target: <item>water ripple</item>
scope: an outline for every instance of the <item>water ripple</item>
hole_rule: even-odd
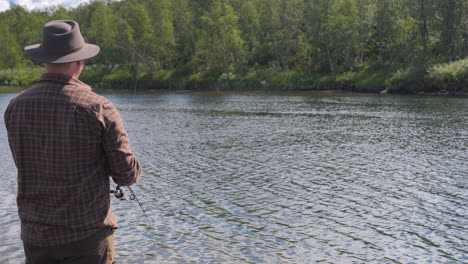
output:
[[[106,94],[119,108],[136,152],[144,167],[143,180],[133,188],[149,217],[148,221],[135,201],[113,201],[112,205],[121,225],[116,234],[117,258],[122,263],[441,263],[468,263],[468,214],[467,116],[468,104],[466,99],[447,98],[338,95],[308,95],[156,94],[145,95]],[[1,176],[9,189],[0,191],[3,197],[0,230],[7,235],[6,242],[18,242],[19,230],[14,199],[14,164],[5,150],[0,155],[6,162],[0,164],[1,171],[10,171]],[[8,259],[21,259],[21,244],[1,251]],[[12,95],[0,95],[0,103],[4,104]],[[7,143],[1,136],[0,143],[6,149]]]

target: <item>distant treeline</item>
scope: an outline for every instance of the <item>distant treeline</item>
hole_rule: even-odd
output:
[[[28,85],[27,81],[13,80],[15,75],[34,65],[22,55],[22,47],[40,42],[42,26],[48,21],[55,19],[72,19],[79,22],[81,30],[87,41],[101,46],[101,54],[88,62],[91,66],[82,78],[102,88],[132,88],[201,89],[207,88],[228,89],[316,89],[337,89],[371,91],[388,88],[402,92],[447,90],[451,92],[466,90],[468,74],[468,0],[127,0],[123,1],[96,1],[71,9],[60,7],[44,10],[27,11],[22,6],[13,6],[10,10],[0,13],[0,82]]]

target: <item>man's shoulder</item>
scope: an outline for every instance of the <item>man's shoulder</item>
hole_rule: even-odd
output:
[[[100,112],[105,109],[114,108],[113,104],[105,97],[94,92],[90,86],[80,81],[75,80],[74,82],[62,83],[62,84],[46,82],[40,82],[28,89],[18,94],[10,101],[9,106],[10,107],[18,103],[23,102],[22,105],[38,102],[57,103],[63,103],[95,112]]]
[[[29,98],[35,98],[35,89],[36,85],[30,88],[26,89],[27,90],[22,91],[12,98],[9,103],[9,107],[10,107],[16,103],[22,101],[20,100],[25,100]]]
[[[107,98],[103,96],[98,94],[91,90],[84,90],[86,91],[81,91],[74,93],[74,95],[72,98],[73,103],[89,109],[95,112],[98,112],[105,108],[112,107],[113,105]]]

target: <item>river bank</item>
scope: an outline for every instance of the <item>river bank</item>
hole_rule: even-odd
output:
[[[119,90],[142,91],[150,90],[169,91],[250,91],[314,91],[319,92],[328,91],[368,93],[385,93],[454,96],[468,96],[468,60],[462,60],[444,64],[436,64],[425,67],[409,67],[405,68],[394,65],[382,65],[370,67],[353,72],[323,74],[314,72],[280,72],[269,69],[260,70],[243,73],[185,73],[175,70],[171,71],[161,70],[153,72],[143,71],[138,74],[132,74],[126,66],[122,65],[115,67],[111,71],[100,65],[88,65],[82,74],[80,79],[98,90]],[[0,89],[4,90],[8,87],[28,87],[36,82],[41,73],[45,71],[43,67],[38,66],[0,71]]]

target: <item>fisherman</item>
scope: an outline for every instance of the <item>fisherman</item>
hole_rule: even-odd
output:
[[[110,176],[117,185],[128,186],[136,182],[141,177],[141,167],[130,147],[129,139],[118,112],[112,103],[105,98],[94,93],[90,87],[78,79],[84,67],[84,60],[96,56],[100,49],[97,45],[85,43],[80,31],[78,23],[74,21],[60,20],[50,22],[44,25],[41,44],[24,47],[25,54],[34,61],[46,64],[46,72],[40,78],[36,85],[13,98],[5,112],[5,121],[10,146],[17,169],[18,185],[17,201],[19,217],[21,221],[21,233],[27,264],[79,263],[88,264],[114,263],[114,243],[113,230],[118,227],[115,215],[110,208]]]

